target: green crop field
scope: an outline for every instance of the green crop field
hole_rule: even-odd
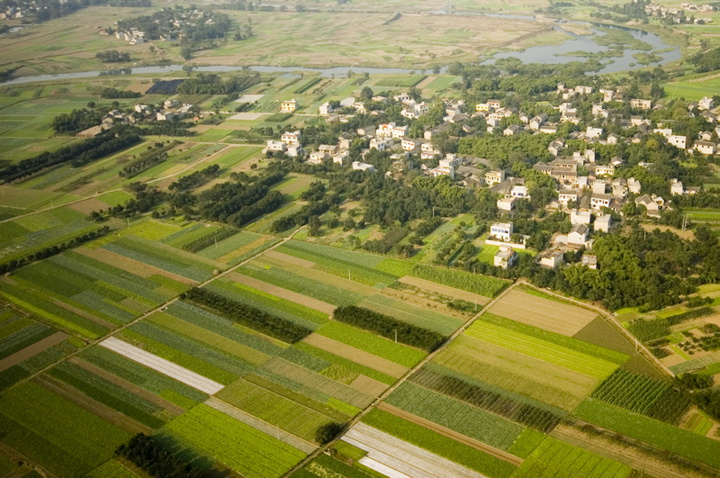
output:
[[[267,478],[280,477],[305,456],[302,452],[278,440],[205,405],[201,404],[170,422],[161,431],[180,441],[249,478]]]
[[[486,276],[478,275],[454,269],[444,268],[425,265],[418,265],[412,270],[412,275],[424,279],[440,283],[445,285],[488,297],[493,297],[508,285],[508,282],[501,279]]]
[[[449,348],[440,352],[433,360],[433,362],[473,378],[526,396],[561,409],[570,411],[598,385],[599,380],[552,363],[548,362],[499,346],[464,336],[460,336],[450,344]]]
[[[476,339],[507,348],[547,362],[551,363],[600,379],[605,378],[617,368],[617,364],[547,341],[514,331],[482,321],[476,321],[467,330],[465,334]]]
[[[414,306],[387,296],[378,294],[365,299],[357,305],[395,318],[419,327],[435,331],[447,336],[449,336],[463,324],[463,320],[426,309]]]
[[[396,343],[389,339],[384,338],[343,323],[332,321],[319,328],[316,333],[368,352],[391,361],[398,363],[407,367],[411,367],[421,360],[426,354],[422,351],[411,347]]]
[[[128,434],[98,417],[33,383],[27,382],[9,391],[0,400],[0,427],[3,431],[2,441],[48,469],[59,476],[82,476],[92,470],[111,457],[116,448],[130,438]]]
[[[252,383],[240,379],[219,392],[217,397],[224,401],[288,432],[309,441],[314,441],[317,428],[332,421],[331,417]]]
[[[558,476],[569,476],[581,478],[624,478],[630,475],[632,468],[593,453],[549,437],[548,436],[511,476],[515,478],[550,478]]]
[[[680,429],[668,424],[630,412],[594,399],[587,399],[580,404],[574,413],[578,418],[639,440],[643,441],[688,458],[702,461],[716,467],[720,466],[720,443],[714,440],[699,435],[690,431]]]
[[[481,410],[468,404],[406,381],[387,398],[387,403],[493,446],[507,451],[518,438],[523,431],[523,427],[492,414]]]

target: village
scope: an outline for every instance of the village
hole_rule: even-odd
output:
[[[530,201],[531,195],[525,179],[505,169],[497,169],[486,159],[450,152],[443,153],[434,145],[433,136],[451,125],[458,125],[466,133],[475,134],[478,118],[483,118],[488,134],[507,137],[524,134],[556,136],[547,147],[551,160],[534,162],[532,169],[552,178],[555,186],[554,198],[545,205],[545,211],[564,211],[569,218],[573,228],[567,234],[555,233],[550,247],[538,253],[537,260],[541,266],[554,269],[562,265],[567,252],[584,252],[580,263],[593,269],[597,267],[597,257],[591,254],[594,237],[620,225],[626,208],[631,207],[650,219],[659,219],[665,210],[671,210],[673,197],[696,194],[701,187],[686,185],[676,178],[668,178],[669,197],[644,192],[642,181],[619,174],[628,165],[619,155],[600,162],[595,145],[616,145],[624,142],[637,143],[652,135],[686,154],[706,157],[715,154],[720,133],[713,99],[706,97],[695,103],[688,104],[688,115],[694,116],[694,111],[716,129],[699,132],[698,137],[692,138],[673,132],[673,121],[655,123],[648,116],[657,106],[650,99],[624,98],[634,115],[619,118],[609,113],[608,103],[623,101],[623,91],[580,85],[571,88],[561,83],[557,86],[556,122],[551,122],[547,113],[531,116],[494,99],[472,105],[459,101],[443,100],[444,114],[441,124],[434,128],[425,128],[420,138],[410,138],[410,126],[390,122],[357,129],[355,134],[343,133],[336,144],[309,145],[304,142],[301,130],[284,131],[278,139],[268,140],[264,152],[269,156],[294,158],[312,165],[335,164],[362,171],[377,172],[376,166],[361,160],[373,150],[390,155],[394,166],[384,174],[397,178],[409,169],[418,168],[427,176],[446,176],[456,183],[471,189],[488,188],[497,198],[497,221],[491,225],[487,244],[501,246],[494,259],[494,266],[506,269],[514,266],[518,260],[517,250],[525,250],[528,237],[514,232],[513,217],[520,201]],[[334,104],[327,102],[320,106],[318,113],[328,121],[346,122],[355,114],[380,115],[382,110],[368,110],[362,100],[351,97]],[[402,94],[391,97],[375,96],[371,100],[374,105],[398,103],[402,105],[401,115],[408,120],[420,118],[436,105]],[[573,103],[594,94],[600,101],[592,103],[591,114],[592,125],[563,137],[557,133],[563,123],[586,124]],[[609,134],[603,124],[618,121],[631,135]],[[299,106],[295,98],[280,103],[281,113],[294,113]],[[357,160],[350,157],[351,144],[359,139],[366,146]],[[585,144],[581,151],[566,148],[567,141]],[[639,163],[642,168],[652,168],[652,163]]]

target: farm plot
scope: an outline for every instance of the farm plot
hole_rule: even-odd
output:
[[[302,304],[274,295],[263,288],[255,288],[232,280],[234,275],[229,275],[208,285],[206,289],[232,300],[239,300],[244,304],[280,318],[284,320],[313,330],[328,320],[328,314]]]
[[[172,378],[203,392],[211,395],[221,390],[225,386],[200,375],[176,364],[113,337],[110,337],[99,343],[99,345]]]
[[[336,306],[355,305],[363,299],[362,295],[336,287],[332,285],[297,274],[287,268],[280,267],[272,265],[261,258],[235,271],[262,281]]]
[[[212,276],[213,270],[220,265],[208,260],[199,260],[197,256],[179,251],[168,246],[162,246],[147,240],[126,236],[103,246],[104,249],[137,261],[192,280],[198,282],[205,280]]]
[[[598,385],[598,379],[574,371],[506,348],[464,336],[460,336],[452,342],[448,349],[442,351],[434,358],[433,362],[455,371],[498,387],[518,393],[559,408],[570,411]]]
[[[376,409],[363,416],[362,422],[374,428],[407,442],[480,473],[484,476],[491,478],[507,478],[515,468],[514,465],[500,458],[485,453],[454,437],[450,437],[382,410]]]
[[[235,282],[252,288],[256,290],[261,290],[267,293],[298,304],[311,308],[328,315],[332,314],[335,308],[333,304],[327,303],[302,294],[267,283],[238,273],[232,272],[226,276]]]
[[[691,459],[699,460],[715,467],[720,467],[720,442],[657,420],[652,419],[590,398],[582,402],[573,413],[581,419],[635,439],[657,446],[663,449]]]
[[[405,382],[386,399],[387,403],[475,439],[506,451],[511,447],[523,431],[523,427],[463,402],[425,388],[410,382]]]
[[[485,305],[490,299],[487,297],[469,292],[463,290],[416,277],[412,276],[403,276],[398,279],[398,281],[430,292],[439,294],[443,296],[454,298],[477,304],[481,306]]]
[[[122,331],[120,335],[129,343],[136,344],[144,350],[190,370],[202,376],[225,385],[235,380],[236,378],[252,371],[255,367],[251,364],[232,355],[161,326],[148,321],[143,321],[135,324],[131,327]]]
[[[281,476],[304,457],[304,453],[282,442],[208,406],[201,404],[169,423],[161,430],[161,434],[166,434],[231,468],[241,474],[249,478],[272,478]]]
[[[566,346],[503,327],[484,321],[475,321],[467,330],[465,334],[470,337],[510,349],[535,358],[599,379],[604,379],[616,369],[619,365],[605,359],[592,356]]]
[[[110,350],[102,346],[93,346],[80,354],[73,362],[82,367],[87,368],[95,367],[94,373],[101,374],[98,369],[103,370],[106,377],[111,381],[115,381],[114,377],[140,388],[145,391],[184,409],[190,409],[195,405],[206,400],[208,395],[196,389],[166,375]],[[170,408],[169,404],[164,407]]]
[[[246,231],[242,231],[237,234],[222,240],[198,252],[200,256],[219,261],[231,265],[237,264],[268,247],[274,244],[278,239]]]
[[[414,306],[383,295],[378,294],[364,299],[358,305],[376,312],[387,315],[412,325],[438,332],[445,336],[449,336],[463,324],[463,320],[426,309]]]
[[[481,478],[483,475],[395,437],[363,423],[359,423],[343,436],[342,440],[367,452],[366,456],[360,459],[359,463],[387,476],[432,477],[444,477],[449,475],[465,478]]]
[[[262,420],[309,442],[314,441],[317,428],[338,418],[342,421],[346,421],[350,417],[346,416],[339,417],[334,413],[334,417],[320,412],[316,408],[311,408],[258,385],[239,378],[216,395],[218,398]]]
[[[378,356],[409,368],[413,366],[421,360],[426,354],[422,351],[402,344],[396,343],[392,340],[388,339],[340,322],[332,321],[317,329],[316,333]]]
[[[557,476],[569,476],[581,478],[625,478],[633,471],[630,467],[593,453],[560,441],[547,437],[511,476],[515,478],[529,477],[536,478],[551,478]]]
[[[276,249],[280,252],[313,262],[317,268],[342,277],[351,277],[353,281],[377,287],[385,286],[396,280],[400,276],[378,270],[376,266],[380,265],[385,258],[381,256],[351,251],[315,244],[291,240]]]
[[[516,288],[509,292],[490,308],[487,312],[564,335],[571,336],[578,332],[595,318],[597,314],[582,308],[532,295]]]
[[[130,438],[130,435],[109,423],[32,382],[27,382],[7,392],[0,400],[0,427],[3,431],[2,442],[43,466],[58,476],[82,476],[112,457],[115,449]]]
[[[412,275],[416,277],[466,291],[486,297],[493,297],[498,294],[510,283],[508,281],[487,276],[479,275],[454,269],[433,266],[422,264],[417,264],[412,271]]]

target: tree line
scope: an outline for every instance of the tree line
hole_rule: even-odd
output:
[[[422,349],[428,352],[435,350],[446,339],[440,333],[409,324],[365,308],[354,306],[337,307],[333,313],[334,319],[375,333],[392,340],[396,338],[398,342]]]
[[[207,290],[194,287],[179,296],[182,300],[186,300],[218,312],[222,315],[242,325],[253,329],[270,336],[289,343],[294,343],[301,340],[312,332],[310,329],[244,304]]]

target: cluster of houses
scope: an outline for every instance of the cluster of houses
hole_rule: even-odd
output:
[[[664,18],[670,18],[676,23],[694,23],[699,24],[712,22],[712,18],[708,17],[695,17],[693,13],[711,13],[715,10],[711,4],[704,4],[700,5],[688,3],[682,3],[680,9],[676,8],[668,7],[658,4],[649,4],[645,6],[645,12],[647,15]],[[685,11],[691,12],[691,16],[687,18]]]
[[[572,228],[567,235],[556,234],[551,248],[537,255],[540,265],[555,268],[562,264],[566,251],[592,250],[591,232],[610,232],[613,214],[622,214],[622,205],[631,200],[651,217],[659,217],[667,205],[664,198],[643,193],[642,184],[635,178],[614,177],[626,161],[617,156],[599,165],[593,145],[641,141],[645,135],[661,134],[668,143],[680,149],[709,155],[717,152],[717,145],[712,140],[720,134],[720,125],[713,131],[704,131],[695,139],[674,133],[672,124],[655,124],[639,114],[653,109],[652,101],[638,98],[628,99],[630,106],[639,115],[628,118],[613,118],[604,103],[621,100],[621,92],[601,88],[602,102],[592,105],[592,118],[613,121],[638,130],[635,136],[606,135],[603,127],[588,126],[585,130],[572,132],[569,138],[584,141],[584,150],[566,153],[566,138],[559,138],[551,142],[547,148],[553,160],[534,164],[535,170],[555,179],[557,198],[546,206],[550,209],[565,211],[570,217]],[[446,176],[467,187],[487,187],[498,196],[497,207],[500,213],[511,220],[518,200],[531,200],[530,192],[523,178],[509,176],[507,171],[491,169],[491,162],[484,159],[447,154],[443,156],[432,144],[432,135],[444,125],[425,131],[422,138],[409,138],[409,126],[389,122],[359,129],[354,133],[343,133],[336,144],[324,144],[311,151],[303,151],[301,131],[286,131],[279,140],[269,140],[265,150],[302,158],[309,164],[321,164],[327,161],[361,170],[374,171],[373,165],[349,159],[349,149],[354,138],[363,138],[368,146],[363,155],[373,149],[392,152],[393,169],[385,174],[390,175],[402,170],[408,159],[420,158],[420,169],[428,176]],[[489,132],[495,132],[502,119],[515,114],[522,124],[511,125],[502,131],[503,135],[556,133],[558,124],[549,123],[547,114],[530,116],[502,104],[501,100],[490,100],[475,105],[473,113],[467,113],[464,102],[447,100],[445,104],[444,123],[462,122],[474,116],[483,116]],[[517,249],[524,249],[524,238],[514,235],[512,222],[492,224],[489,243],[501,246],[495,258],[495,265],[502,268],[512,267],[517,261]],[[572,100],[595,93],[591,86],[567,87],[560,83],[556,91],[563,101],[557,108],[560,113],[560,121],[581,122]],[[408,95],[399,95],[393,98],[403,104],[403,116],[410,119],[429,110],[427,103],[414,101]],[[690,105],[691,112],[698,108],[711,124],[717,124],[717,116],[711,111],[715,105],[710,97]],[[670,185],[670,196],[698,193],[699,188],[685,186],[675,178]],[[365,104],[348,97],[340,105],[363,113]],[[586,253],[581,262],[589,267],[597,267],[596,257]],[[332,109],[328,102],[319,108],[322,115],[331,115]],[[294,99],[283,103],[282,111],[297,107]],[[425,165],[431,158],[438,161],[436,168]],[[373,101],[384,101],[383,97],[374,97]],[[335,116],[332,120],[344,120]]]
[[[7,5],[0,12],[0,19],[11,19],[22,18],[26,16],[30,10],[29,10],[28,6],[18,5],[13,6]],[[29,7],[35,10],[39,9],[35,3],[36,2],[31,2]]]
[[[158,18],[153,21],[157,28],[153,28],[152,34],[138,29],[134,27],[130,27],[126,29],[120,29],[117,21],[114,31],[116,38],[123,40],[132,45],[144,43],[149,40],[171,41],[184,39],[186,35],[186,29],[194,27],[200,24],[209,25],[213,23],[211,14],[196,8],[191,8],[187,10],[173,9],[163,9],[161,10],[162,18]]]
[[[101,132],[109,129],[118,124],[128,124],[132,125],[139,124],[148,123],[156,121],[169,121],[186,117],[189,113],[193,105],[187,103],[183,104],[174,99],[169,99],[164,101],[161,107],[144,104],[135,104],[133,112],[126,112],[118,109],[112,110],[103,116],[101,124],[82,131],[76,134],[76,136],[86,138],[95,136]]]

